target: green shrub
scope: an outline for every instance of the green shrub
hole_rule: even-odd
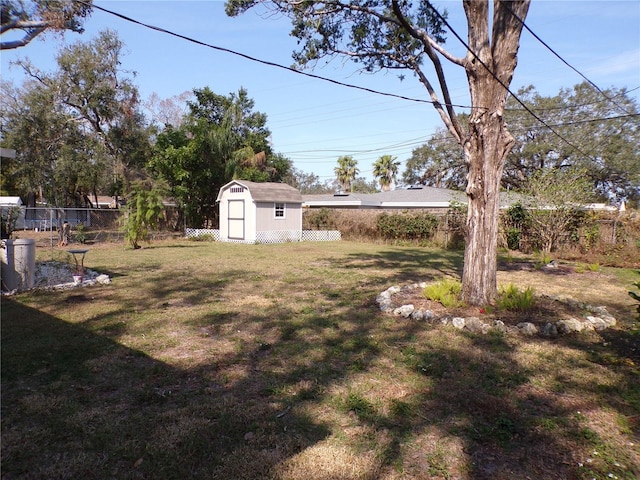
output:
[[[579,263],[576,267],[575,269],[576,273],[583,273],[588,271],[593,272],[599,272],[601,268],[600,264],[598,263],[584,264],[586,263]]]
[[[433,284],[427,285],[424,289],[423,294],[427,299],[440,302],[445,307],[449,308],[461,306],[462,302],[459,298],[461,291],[461,283],[453,279],[447,278]]]
[[[498,298],[497,299],[497,304],[500,309],[511,311],[525,311],[531,309],[535,304],[535,291],[533,288],[529,287],[522,291],[512,283],[507,286],[500,289]]]
[[[454,250],[457,249],[464,249],[465,245],[465,233],[466,225],[467,205],[457,202],[451,202],[450,207],[446,215],[446,221],[447,237],[446,248]]]
[[[315,230],[323,230],[335,228],[336,223],[335,212],[326,208],[322,208],[318,210],[310,210],[305,214],[304,219],[307,228]]]
[[[535,268],[538,269],[538,270],[547,265],[552,261],[552,259],[548,252],[541,251],[540,253],[539,251],[539,257],[537,261],[535,263]]]
[[[512,227],[507,230],[506,235],[507,241],[507,245],[510,250],[518,250],[520,246],[521,234],[520,228]]]
[[[387,239],[402,240],[431,239],[435,234],[438,222],[437,218],[429,213],[421,212],[422,213],[402,214],[394,214],[382,213],[377,217],[376,222],[377,227],[382,237]]]

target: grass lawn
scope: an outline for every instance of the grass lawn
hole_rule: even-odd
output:
[[[124,250],[122,245],[92,245],[84,265],[112,277],[112,284],[64,291],[35,291],[2,298],[2,479],[532,479],[637,479],[640,475],[640,336],[630,296],[632,272],[607,270],[563,276],[515,269],[503,263],[498,282],[535,287],[537,293],[564,294],[593,305],[605,305],[619,322],[615,329],[550,338],[500,334],[477,335],[448,326],[402,319],[379,312],[374,297],[389,287],[461,274],[461,252],[343,242],[257,245],[170,241],[154,243],[141,250]],[[38,259],[59,259],[64,253],[40,248]]]

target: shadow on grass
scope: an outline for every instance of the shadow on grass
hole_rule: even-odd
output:
[[[443,276],[462,276],[462,270],[463,252],[454,250],[438,250],[431,248],[400,248],[396,249],[387,247],[373,254],[364,253],[350,254],[339,264],[341,268],[355,268],[364,270],[368,268],[388,272],[381,280],[389,285],[393,283],[400,283],[430,281]]]
[[[2,478],[156,478],[264,478],[273,465],[326,437],[329,432],[324,425],[290,411],[285,421],[295,427],[285,432],[278,407],[259,394],[253,397],[246,394],[255,384],[254,373],[247,370],[247,377],[224,386],[211,379],[216,367],[200,372],[177,369],[81,327],[63,321],[3,297],[2,356]]]

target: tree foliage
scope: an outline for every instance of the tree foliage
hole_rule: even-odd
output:
[[[400,164],[396,157],[389,155],[382,155],[373,165],[373,176],[377,179],[380,184],[382,191],[388,191],[391,189],[391,185],[395,182],[398,172],[398,168]]]
[[[414,149],[410,158],[406,161],[405,170],[402,175],[403,183],[410,185],[425,185],[440,188],[447,188],[459,190],[464,190],[468,168],[465,162],[463,149],[446,129],[439,129],[426,143]]]
[[[516,96],[553,130],[544,125],[521,106],[512,96],[508,97],[505,118],[515,139],[515,144],[506,161],[502,181],[503,188],[518,191],[524,189],[529,178],[540,171],[558,168],[581,168],[592,183],[592,188],[600,201],[637,205],[640,199],[640,125],[638,118],[640,107],[625,89],[609,89],[601,93],[586,82],[569,89],[563,89],[554,97],[541,96],[532,85],[517,91]],[[467,171],[463,151],[449,132],[440,129],[423,145],[415,149],[406,163],[402,181],[409,184],[419,184],[458,189],[463,189]],[[459,119],[465,123],[466,115]]]
[[[284,179],[284,182],[298,189],[303,194],[322,194],[333,193],[334,189],[332,186],[330,181],[321,182],[320,177],[313,173],[307,173],[293,167]]]
[[[333,169],[337,180],[343,192],[348,192],[352,191],[352,185],[356,178],[359,172],[357,165],[359,163],[351,156],[340,156],[337,161],[337,166]]]
[[[287,158],[272,152],[268,140],[270,133],[266,126],[266,114],[253,111],[254,103],[243,88],[226,96],[218,95],[207,87],[193,90],[195,100],[187,102],[189,112],[178,129],[169,126],[157,136],[153,157],[149,165],[152,172],[168,183],[172,195],[183,208],[188,222],[193,225],[216,225],[218,216],[216,201],[219,190],[223,185],[234,179],[257,181],[280,181],[290,172],[291,163]]]
[[[521,189],[530,176],[541,170],[559,168],[577,168],[582,169],[600,200],[617,203],[624,201],[635,204],[640,200],[640,123],[638,119],[640,107],[625,89],[609,89],[601,93],[586,82],[569,89],[562,89],[555,97],[543,97],[532,87],[523,88],[517,92],[518,97],[532,110],[558,133],[562,138],[537,121],[512,98],[507,101],[508,109],[505,114],[516,139],[516,144],[506,161],[504,184],[514,189]]]
[[[80,33],[84,31],[82,25],[83,21],[91,12],[92,0],[80,2],[69,0],[0,0],[1,16],[1,35],[17,33],[22,36],[14,40],[1,40],[0,45],[0,50],[15,49],[26,45],[38,36],[47,31],[63,33],[67,30]]]
[[[3,180],[25,198],[43,197],[58,206],[77,206],[87,204],[90,195],[96,196],[98,192],[114,191],[120,184],[126,189],[132,180],[141,178],[150,152],[149,132],[140,109],[137,90],[121,66],[121,57],[124,46],[113,31],[105,31],[89,42],[78,42],[63,48],[57,55],[57,70],[44,73],[26,61],[19,62],[30,78],[19,88],[5,83],[2,87],[3,103],[7,106],[2,115],[2,145],[17,150],[17,157],[3,174]]]

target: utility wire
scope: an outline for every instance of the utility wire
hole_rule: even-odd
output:
[[[619,104],[612,98],[610,97],[592,81],[576,68],[569,63],[535,33],[528,26],[523,19],[522,19],[509,7],[508,2],[503,2],[504,7],[509,11],[514,18],[516,18],[529,33],[563,63],[579,75],[600,93],[605,98],[626,114],[630,114],[631,112]]]
[[[386,96],[414,102],[430,104],[438,103],[442,104],[442,102],[437,102],[384,92],[352,84],[341,82],[336,80],[302,71],[273,62],[261,59],[223,47],[217,46],[159,27],[139,21],[125,15],[82,0],[73,0],[76,2],[91,7],[122,19],[149,29],[173,36],[192,43],[223,52],[238,56],[247,60],[284,70],[311,78],[324,81],[344,87],[360,90],[378,95]],[[469,106],[453,104],[449,106],[467,109],[474,108]]]
[[[391,93],[378,91],[373,89],[343,82],[302,71],[273,62],[261,59],[223,47],[216,46],[160,27],[145,23],[109,9],[81,0],[74,0],[75,2],[83,4],[117,17],[128,22],[202,46],[241,57],[247,60],[288,71],[297,74],[345,87],[364,91],[370,93],[419,103],[434,104],[435,102]],[[510,90],[494,73],[470,48],[432,4],[427,1],[428,5],[463,45],[483,66],[509,93],[527,112],[564,142],[586,157],[591,157],[574,145],[552,128],[559,125],[550,125],[542,119]],[[580,75],[609,100],[629,114],[613,118],[635,117],[639,115],[628,112],[605,94],[596,85],[565,61],[533,32],[510,8],[506,7],[515,18],[539,41],[566,64]],[[454,107],[469,109],[474,107],[464,105],[450,104]],[[573,122],[569,124],[582,122]]]
[[[541,118],[531,109],[501,80],[497,76],[493,71],[470,47],[451,26],[445,17],[441,15],[439,11],[432,5],[430,1],[427,1],[426,4],[447,27],[451,32],[462,44],[487,71],[523,108],[539,122],[546,127],[559,138],[578,152],[586,157],[593,157],[584,152],[578,147],[572,143],[554,129]]]

